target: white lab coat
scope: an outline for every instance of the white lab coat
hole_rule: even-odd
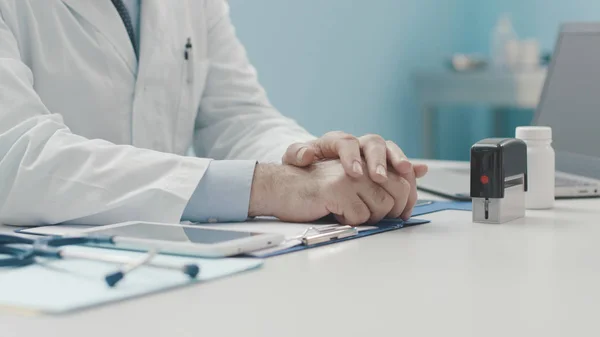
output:
[[[291,120],[283,117],[270,105],[230,21],[225,0],[142,0],[139,64],[121,19],[110,0],[0,0],[0,223],[17,225],[37,225],[69,222],[73,223],[102,224],[131,220],[178,222],[185,206],[211,159],[236,159],[279,160],[288,145],[296,141],[315,138]],[[192,57],[188,63],[184,58],[184,49],[188,37],[192,43]],[[200,158],[184,156],[191,146]]]

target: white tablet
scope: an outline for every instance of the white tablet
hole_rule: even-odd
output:
[[[84,230],[82,234],[104,235],[113,236],[117,246],[127,249],[141,250],[145,251],[154,248],[163,253],[204,257],[223,257],[241,254],[279,245],[284,241],[285,237],[280,234],[225,230],[203,227],[199,225],[189,225],[143,222],[126,222],[117,224],[97,227]]]

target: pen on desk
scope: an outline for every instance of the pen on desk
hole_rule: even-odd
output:
[[[187,69],[187,83],[190,84],[193,82],[194,67],[193,66],[194,62],[193,53],[193,48],[190,37],[189,36],[185,45],[184,58],[186,63]]]

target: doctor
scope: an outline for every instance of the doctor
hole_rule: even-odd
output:
[[[102,224],[133,220],[178,222],[182,219],[197,221],[242,221],[249,216],[270,215],[293,221],[310,221],[332,213],[343,223],[354,225],[387,217],[409,217],[416,200],[415,176],[425,175],[427,167],[411,164],[398,146],[373,134],[358,138],[336,131],[317,139],[272,107],[234,31],[224,0],[28,0],[0,0],[0,222],[15,225],[40,225],[66,222],[93,224]],[[185,156],[191,147],[199,157]]]

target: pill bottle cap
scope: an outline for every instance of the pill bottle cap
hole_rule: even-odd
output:
[[[516,127],[516,138],[524,140],[552,140],[552,130],[550,127],[538,126],[525,126],[521,127]]]

